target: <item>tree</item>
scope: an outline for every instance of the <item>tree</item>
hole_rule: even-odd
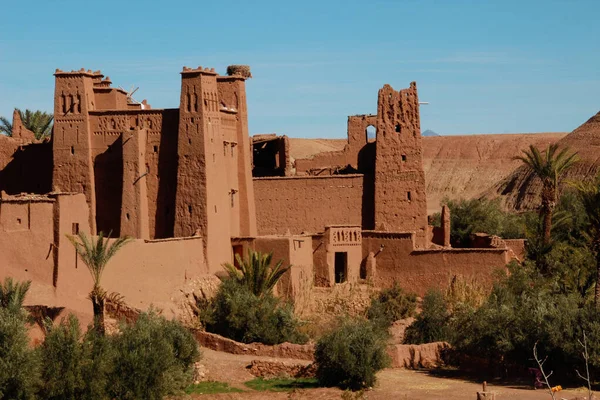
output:
[[[523,155],[514,158],[521,160],[528,169],[542,181],[542,186],[540,216],[542,219],[542,226],[543,242],[546,246],[550,244],[551,239],[552,215],[557,203],[558,185],[563,174],[573,166],[578,160],[577,153],[570,153],[569,148],[564,148],[557,154],[558,148],[558,144],[552,144],[545,150],[543,154],[534,146],[530,145],[529,150],[523,150]]]
[[[13,281],[12,277],[6,277],[3,284],[0,284],[0,308],[4,308],[13,312],[19,312],[22,308],[25,297],[31,285],[31,281],[22,282],[22,283]]]
[[[100,334],[104,334],[105,330],[104,321],[104,306],[107,293],[100,285],[102,274],[106,266],[110,260],[116,253],[120,249],[132,239],[129,237],[123,237],[116,239],[111,245],[109,237],[105,239],[101,231],[95,240],[84,233],[80,232],[77,236],[66,235],[74,246],[77,253],[88,268],[93,280],[93,287],[88,297],[92,301],[94,316],[94,324],[95,328]]]
[[[267,293],[271,293],[273,289],[279,280],[292,266],[282,267],[283,261],[282,259],[272,268],[271,264],[273,253],[263,254],[249,249],[247,258],[243,259],[236,253],[236,259],[240,268],[228,263],[223,265],[230,278],[236,280],[241,284],[246,287],[256,296],[261,297]]]
[[[12,136],[12,124],[7,118],[3,117],[0,116],[0,133],[10,137]]]
[[[19,114],[23,124],[27,129],[33,132],[36,139],[39,140],[50,136],[52,131],[53,117],[53,113],[48,113],[38,110],[34,111],[27,109],[24,112],[17,108],[16,110]],[[0,132],[8,136],[12,136],[13,125],[4,117],[0,117]]]
[[[596,276],[595,295],[594,299],[596,307],[600,307],[600,173],[591,181],[583,181],[571,183],[577,191],[588,217],[590,232],[591,249],[595,256],[596,264]]]

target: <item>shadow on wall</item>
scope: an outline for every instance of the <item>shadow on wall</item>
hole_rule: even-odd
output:
[[[120,237],[120,225],[123,182],[123,162],[122,139],[121,137],[110,145],[106,151],[97,155],[94,161],[94,169],[96,193],[96,217],[97,231],[102,232],[111,237]]]
[[[160,151],[158,157],[158,189],[156,203],[154,238],[169,238],[174,237],[175,214],[177,179],[178,161],[177,163],[178,135],[174,134],[172,135],[162,134],[160,138]],[[172,131],[177,132],[177,126],[179,119],[179,109],[175,113],[163,114],[161,132],[168,132]]]
[[[358,168],[359,172],[364,174],[363,181],[362,206],[362,229],[369,230],[375,229],[374,213],[375,179],[374,180],[375,158],[376,144],[373,142],[365,145],[358,153]]]
[[[18,194],[23,192],[37,194],[44,194],[52,191],[52,171],[53,167],[52,154],[52,144],[48,142],[24,145],[18,148],[13,155],[12,160],[8,163],[4,169],[0,170],[0,189],[10,194]]]

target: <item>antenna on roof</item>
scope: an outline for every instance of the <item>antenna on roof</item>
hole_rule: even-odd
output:
[[[429,105],[429,102],[419,102],[419,105]]]
[[[141,103],[133,98],[133,94],[138,90],[139,90],[139,87],[135,88],[135,85],[132,85],[130,90],[128,91],[127,91],[120,86],[118,87],[122,90],[127,92],[127,95],[128,103],[138,104],[142,104]]]

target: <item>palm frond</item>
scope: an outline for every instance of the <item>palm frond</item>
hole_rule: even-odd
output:
[[[12,277],[6,277],[3,284],[0,284],[0,307],[8,309],[16,312],[22,308],[27,293],[31,285],[31,281],[20,282],[14,281]]]
[[[12,124],[8,119],[4,117],[0,117],[0,133],[1,133],[7,136],[12,136]]]

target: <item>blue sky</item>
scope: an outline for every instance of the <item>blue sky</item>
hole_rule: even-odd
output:
[[[45,1],[1,2],[0,47],[0,115],[11,116],[13,107],[52,110],[54,69],[100,69],[122,88],[140,87],[135,98],[146,98],[154,108],[178,107],[181,69],[183,65],[215,67],[223,75],[228,64],[250,64],[254,77],[247,84],[250,133],[274,132],[295,137],[346,137],[346,115],[376,113],[377,90],[386,82],[399,89],[417,80],[420,99],[431,103],[421,108],[422,130],[431,129],[442,134],[570,131],[600,110],[600,0],[469,0],[301,1],[289,3],[282,1],[106,1]]]

